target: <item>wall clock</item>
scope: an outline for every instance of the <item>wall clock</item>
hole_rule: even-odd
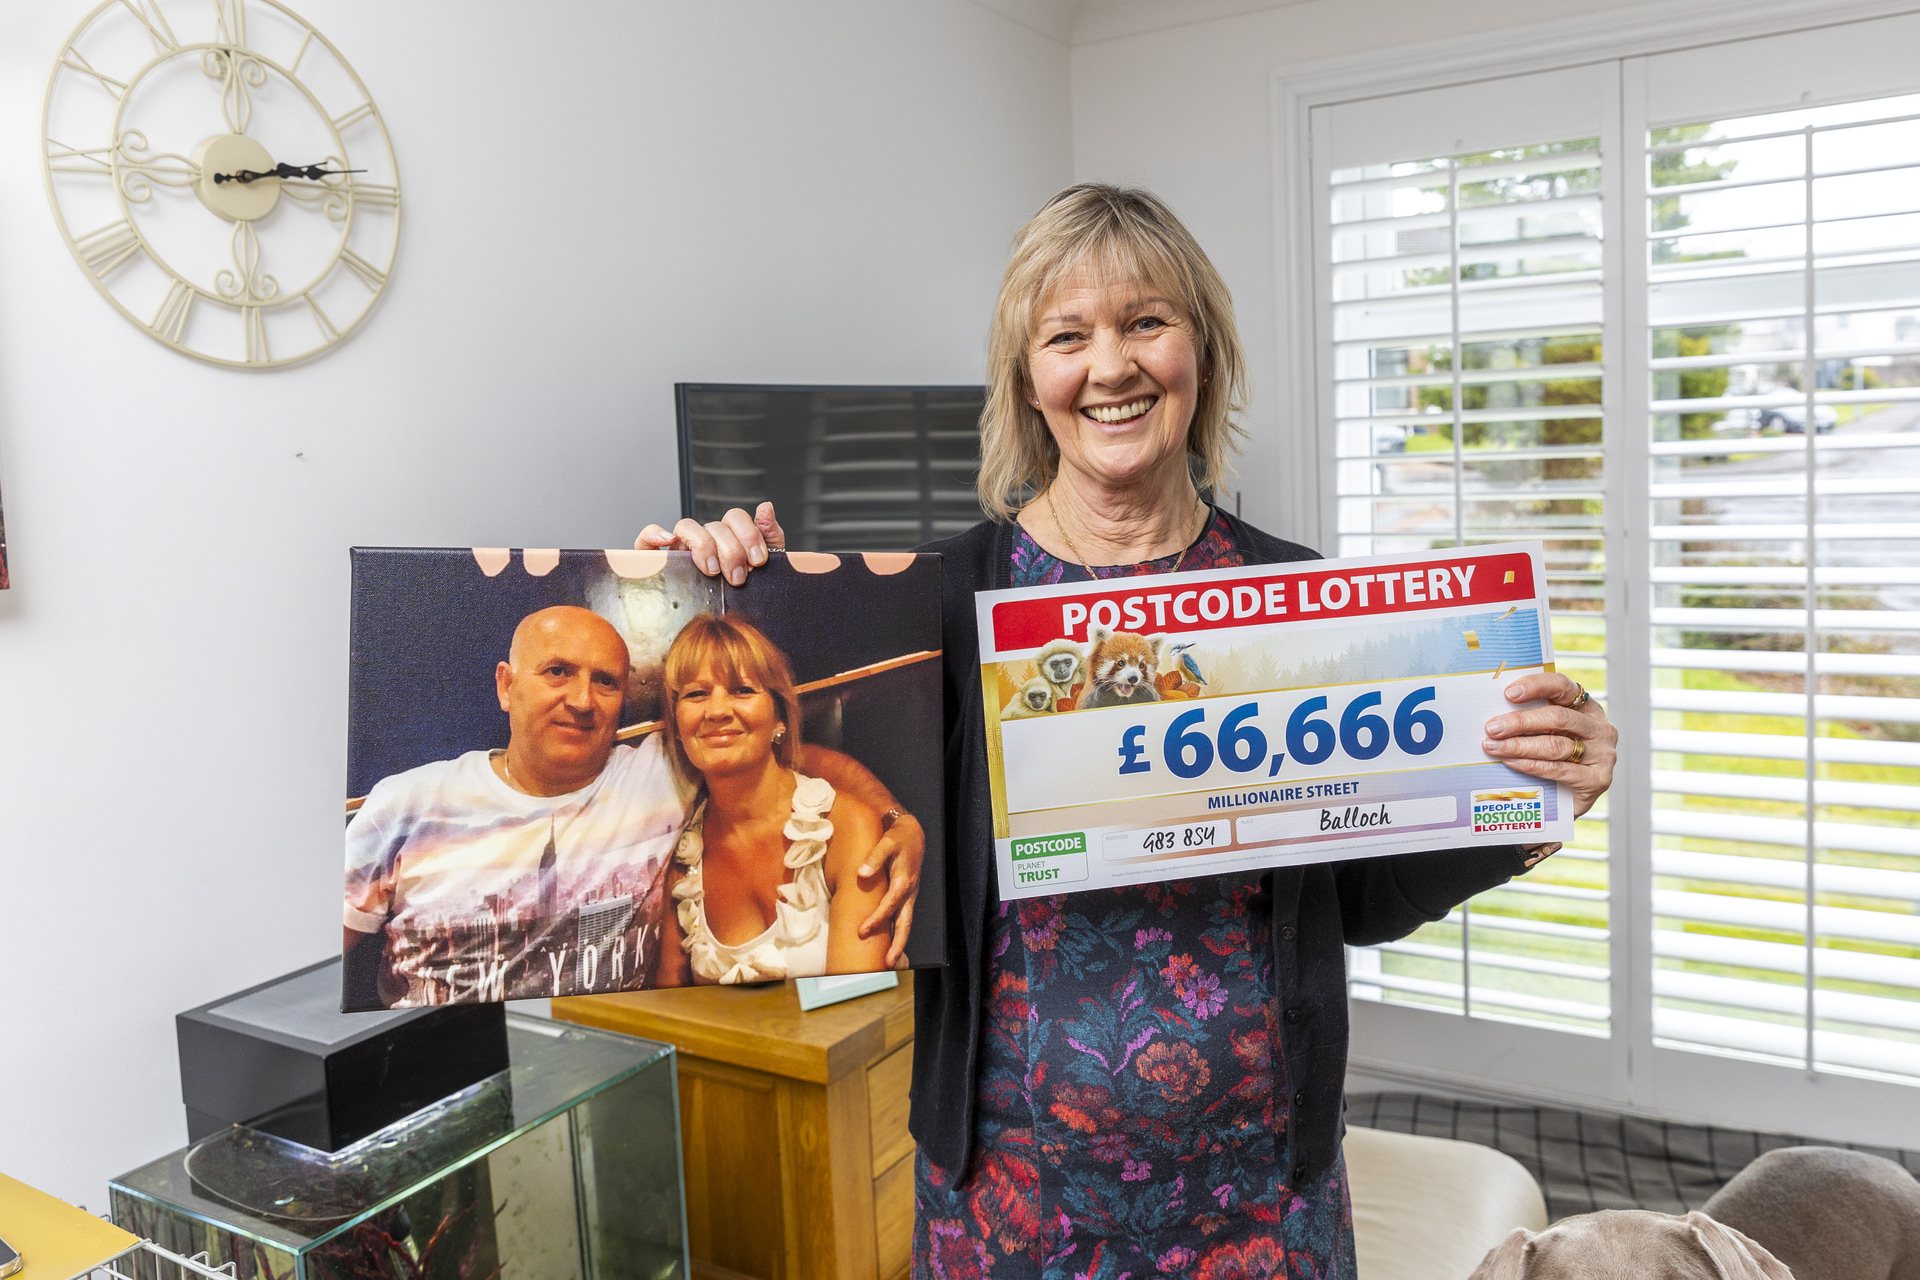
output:
[[[184,354],[218,365],[256,369],[288,366],[331,351],[362,324],[385,289],[397,249],[401,209],[397,165],[380,112],[352,67],[326,37],[276,0],[105,0],[83,20],[56,58],[47,89],[43,118],[46,187],[61,231],[83,271],[122,314],[155,339]]]

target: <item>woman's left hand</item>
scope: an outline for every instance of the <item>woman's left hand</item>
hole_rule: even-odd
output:
[[[634,541],[637,550],[684,550],[690,553],[695,567],[709,576],[724,576],[733,586],[743,585],[751,569],[767,564],[769,550],[784,550],[786,538],[770,501],[760,502],[751,515],[741,507],[728,510],[720,520],[704,523],[689,517],[680,519],[670,531],[655,523],[648,524]]]
[[[888,889],[882,901],[858,929],[859,936],[865,938],[891,927],[891,940],[886,957],[887,968],[899,967],[910,934],[925,845],[925,834],[917,819],[903,812],[867,856],[858,873],[864,880],[876,874],[884,867],[888,878]]]
[[[1566,784],[1573,793],[1576,817],[1584,815],[1610,786],[1617,759],[1618,734],[1600,703],[1592,699],[1579,684],[1558,672],[1525,676],[1506,686],[1505,695],[1513,703],[1545,699],[1550,705],[1511,712],[1488,720],[1483,752],[1517,770],[1542,779]]]

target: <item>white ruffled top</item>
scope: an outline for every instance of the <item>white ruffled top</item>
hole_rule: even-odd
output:
[[[700,801],[683,832],[675,856],[683,872],[672,892],[683,941],[696,984],[734,984],[823,975],[826,971],[829,892],[824,869],[825,853],[834,828],[828,815],[836,794],[827,781],[793,772],[795,784],[791,813],[782,833],[789,843],[783,859],[791,878],[776,889],[775,920],[760,934],[740,944],[724,944],[711,933],[704,906],[704,798]]]

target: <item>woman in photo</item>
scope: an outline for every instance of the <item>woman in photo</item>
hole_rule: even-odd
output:
[[[911,1130],[917,1140],[914,1276],[1027,1280],[1125,1276],[1353,1278],[1355,1248],[1340,1134],[1348,1029],[1343,947],[1399,938],[1548,857],[1558,846],[1496,846],[1313,864],[1006,901],[996,887],[985,717],[974,592],[1317,558],[1313,550],[1269,536],[1208,501],[1226,470],[1246,393],[1245,365],[1227,287],[1212,263],[1166,206],[1147,192],[1084,183],[1057,194],[1017,233],[991,326],[978,491],[989,520],[924,550],[942,553],[946,684],[947,967],[917,973]],[[1487,722],[1483,752],[1539,779],[1566,783],[1581,814],[1611,785],[1617,736],[1600,706],[1564,674],[1534,673],[1506,687],[1515,708]],[[708,525],[648,526],[639,546],[682,546],[737,582],[784,537],[765,503]]]
[[[880,818],[869,805],[793,768],[802,737],[800,709],[788,659],[764,634],[736,617],[698,615],[677,635],[664,660],[664,683],[669,699],[668,743],[676,763],[701,792],[676,852],[668,886],[671,900],[654,986],[743,983],[885,969],[887,934],[860,939],[857,927],[879,903],[886,882],[878,875],[863,883],[856,871],[881,834]]]

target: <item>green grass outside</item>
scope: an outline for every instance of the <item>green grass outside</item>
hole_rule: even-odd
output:
[[[1608,927],[1607,902],[1543,899],[1497,890],[1476,899],[1472,911],[1483,919],[1504,917],[1554,921],[1591,928]],[[1476,985],[1586,1003],[1608,1004],[1605,982],[1481,966],[1476,969]],[[1800,733],[1803,723],[1798,717],[1689,712],[1662,715],[1663,722],[1699,732]],[[1532,958],[1605,967],[1610,961],[1605,941],[1513,935],[1512,950]],[[1679,758],[1679,768],[1801,780],[1805,768],[1796,761],[1692,754]],[[1799,802],[1688,796],[1678,800],[1687,811],[1802,818],[1805,810]],[[1905,766],[1843,763],[1823,766],[1822,778],[1920,787],[1920,769]],[[1606,889],[1608,865],[1555,858],[1533,873],[1534,882]],[[1797,904],[1804,900],[1799,891],[1663,877],[1661,887]],[[1659,967],[1691,973],[1801,986],[1800,975],[1670,958]],[[1830,804],[1821,814],[1832,821],[1914,828],[1920,844],[1920,826],[1912,812]],[[1386,973],[1456,983],[1461,978],[1458,962],[1385,954],[1381,962]],[[1802,853],[1722,839],[1673,837],[1674,846],[1690,851],[1802,860]],[[1920,857],[1855,850],[1822,850],[1823,863],[1911,871],[1920,870]],[[1773,692],[1735,672],[1700,670],[1679,672],[1681,688],[1703,691]],[[1678,927],[1690,933],[1802,945],[1801,935],[1742,926],[1685,922]],[[1920,994],[1908,987],[1823,977],[1819,990],[1914,1001]],[[1873,941],[1821,939],[1825,949],[1920,959],[1920,947]],[[1920,909],[1884,899],[1822,893],[1818,903],[1909,915]],[[1459,946],[1460,926],[1441,923],[1423,927],[1413,939],[1441,947]],[[1556,652],[1568,655],[1604,649],[1603,636],[1568,634],[1556,637]],[[1594,687],[1604,687],[1605,668],[1562,657],[1559,669]],[[1860,740],[1875,736],[1844,722],[1824,722],[1820,728],[1827,737]],[[1583,819],[1580,846],[1605,849],[1604,823]],[[1458,1000],[1387,992],[1388,1000],[1459,1009]],[[1868,1032],[1920,1044],[1920,1035],[1888,1029]],[[1792,1015],[1752,1015],[1767,1021],[1797,1023]],[[1862,1030],[1821,1019],[1821,1029]],[[1662,1000],[1662,1007],[1693,1008],[1689,1002]],[[1546,1022],[1567,1021],[1551,1015],[1537,1015]]]

